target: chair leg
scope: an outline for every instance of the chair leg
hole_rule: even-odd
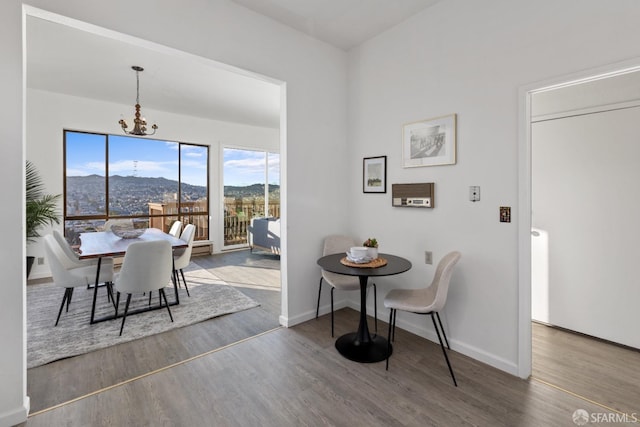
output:
[[[316,320],[319,316],[319,307],[321,294],[322,286],[322,282],[323,278],[321,276],[319,283],[318,298],[317,303],[316,316]]]
[[[440,345],[443,353],[450,372],[452,378],[455,386],[457,387],[457,382],[448,357],[447,352],[443,344],[442,338],[436,323],[436,321],[433,313],[431,313],[431,316],[434,327],[436,330]]]
[[[443,336],[448,349],[450,350],[450,346],[448,342],[444,328],[443,328],[441,320],[438,312],[435,312],[440,328],[442,331]]]
[[[115,312],[115,314],[116,319],[118,315],[119,303],[120,297],[120,293],[118,290],[116,294]]]
[[[74,288],[68,288],[69,292],[67,297],[66,312],[70,311],[69,310],[69,306],[73,295]]]
[[[333,296],[335,287],[331,287],[331,293],[330,291],[331,297],[331,336],[334,337],[334,298]]]
[[[378,327],[377,308],[377,289],[375,283],[373,283],[374,295],[374,310],[375,328],[375,332],[377,335],[378,331]]]
[[[395,311],[394,309],[390,309],[389,319],[388,330],[388,345],[387,350],[386,367],[387,372],[388,370],[389,364],[389,360],[391,352],[392,331],[393,317]]]
[[[125,306],[125,310],[123,316],[120,332],[120,336],[122,335],[123,329],[128,311],[132,295],[132,294],[128,293],[127,298]]]
[[[114,306],[115,309],[115,301],[113,293],[113,286],[112,282],[106,282],[106,285],[108,297],[108,300],[110,303],[111,301]]]
[[[396,326],[397,310],[394,309],[393,312],[393,319],[392,324],[393,322],[392,333],[392,341],[395,341],[395,332]]]
[[[160,288],[159,293],[164,298],[165,304],[170,316],[171,322],[174,322],[170,308],[166,298],[166,294],[164,290],[164,289]]]
[[[173,273],[175,277],[175,283],[176,283],[178,288],[181,288],[182,286],[180,282],[180,274],[179,276],[178,270],[174,269],[173,272]]]
[[[182,281],[184,282],[185,289],[187,293],[188,296],[190,297],[190,296],[187,283],[185,278],[184,273],[182,269],[180,269],[180,273],[182,277]]]
[[[60,317],[64,307],[67,300],[68,295],[70,288],[65,288],[65,290],[61,305],[59,311],[56,321],[55,326],[57,326],[59,322]]]

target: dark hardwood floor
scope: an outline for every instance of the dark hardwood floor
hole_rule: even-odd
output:
[[[593,413],[640,414],[640,374],[639,353],[628,349],[610,349],[607,344],[534,325],[534,376],[524,381],[451,350],[449,354],[460,387],[454,388],[439,346],[398,328],[389,371],[384,370],[384,363],[362,364],[349,361],[338,354],[330,333],[330,315],[289,328],[277,327],[280,304],[278,261],[273,255],[243,252],[195,258],[195,262],[262,303],[260,307],[29,370],[27,391],[32,400],[32,415],[24,426],[119,426],[123,425],[200,426],[432,426],[576,426],[571,417],[578,408]],[[336,336],[355,330],[359,314],[350,309],[336,311]],[[379,323],[381,333],[386,335],[386,323]]]

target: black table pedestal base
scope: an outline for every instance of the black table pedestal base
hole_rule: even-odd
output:
[[[360,343],[357,339],[358,333],[354,332],[343,335],[336,340],[335,346],[339,353],[349,360],[364,363],[370,363],[379,362],[385,360],[392,352],[392,347],[390,351],[387,339],[377,335],[373,335],[368,343]]]

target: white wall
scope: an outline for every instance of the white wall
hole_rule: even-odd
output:
[[[288,111],[283,132],[287,138],[287,148],[281,152],[281,161],[285,162],[282,199],[286,199],[286,211],[282,213],[288,227],[283,232],[283,277],[290,284],[284,300],[282,323],[292,324],[313,316],[319,271],[315,262],[320,252],[322,236],[347,227],[342,212],[347,200],[343,184],[346,179],[346,118],[347,60],[344,52],[310,38],[226,0],[187,0],[178,2],[143,0],[135,2],[117,0],[107,3],[95,0],[72,0],[54,3],[44,0],[32,0],[29,4],[60,14],[259,73],[286,82],[286,103]],[[22,75],[21,0],[7,0],[0,3],[0,94],[0,105],[2,153],[0,164],[5,207],[0,215],[4,223],[23,224],[23,186],[6,184],[23,182],[22,125]],[[23,249],[7,251],[0,259],[5,285],[4,299],[12,302],[0,311],[0,336],[4,349],[0,354],[0,426],[22,421],[28,406],[26,391],[24,259],[25,251],[23,232],[19,227],[10,227],[4,235],[6,247]],[[325,165],[334,165],[328,174]]]
[[[424,265],[424,250],[432,250],[436,260],[455,248],[462,252],[462,258],[454,273],[444,319],[453,348],[512,373],[518,374],[518,213],[518,90],[525,85],[640,56],[640,31],[635,23],[640,17],[640,4],[634,1],[605,2],[594,0],[577,2],[492,0],[480,2],[445,0],[350,52],[349,86],[350,195],[352,199],[351,228],[358,236],[377,236],[382,250],[410,258],[414,268],[402,275],[376,281],[381,295],[394,286],[419,287],[430,281],[435,267]],[[405,169],[401,167],[401,124],[450,113],[458,113],[458,163],[453,166],[428,167]],[[391,207],[391,195],[363,194],[361,189],[362,157],[388,155],[388,183],[435,182],[436,209],[426,210]],[[433,338],[432,330],[423,316],[407,315],[398,317],[399,326]],[[499,223],[498,212],[500,206],[512,206],[512,223]],[[481,202],[472,203],[468,200],[469,185],[481,185]]]
[[[103,102],[38,90],[28,89],[27,94],[27,145],[26,158],[34,163],[42,177],[50,194],[62,194],[63,190],[63,129],[109,133],[117,135],[122,134],[118,121],[121,114],[133,116],[133,106]],[[144,108],[144,113],[162,128],[155,137],[170,140],[201,144],[210,146],[210,213],[212,220],[210,227],[210,238],[214,246],[214,251],[219,251],[223,245],[223,237],[220,231],[222,206],[220,194],[222,178],[220,151],[221,145],[244,147],[250,147],[279,152],[279,129],[266,128],[185,116]],[[44,257],[43,243],[39,240],[27,246],[28,256]],[[50,276],[48,265],[34,265],[30,277],[32,279]],[[62,232],[63,224],[55,227]],[[46,234],[49,230],[43,230],[40,234]]]
[[[640,156],[638,137],[640,133],[640,107],[540,121],[532,125],[532,173],[533,225],[548,234],[548,295],[546,313],[532,313],[534,319],[630,346],[640,348],[640,334],[637,327],[640,323],[640,313],[637,303],[640,299],[636,268],[640,254],[638,243],[640,236],[640,201],[636,196],[640,173],[637,160]],[[536,291],[541,284],[532,280],[532,291]]]

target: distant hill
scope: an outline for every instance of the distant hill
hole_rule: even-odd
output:
[[[247,186],[224,186],[224,197],[257,197],[264,196],[265,188],[265,184],[254,184]],[[272,195],[279,195],[280,187],[279,185],[271,184],[269,186],[269,193]]]
[[[143,195],[141,194],[153,195],[177,192],[179,182],[161,177],[157,178],[113,175],[109,179],[110,194],[120,196]],[[73,194],[87,193],[95,196],[104,192],[104,176],[94,174],[86,176],[73,176],[67,177],[67,192]],[[224,197],[259,197],[264,195],[265,184],[253,184],[248,186],[224,186]],[[206,187],[182,183],[182,195],[195,200],[206,196]],[[269,185],[269,192],[273,195],[279,195],[280,185]]]

